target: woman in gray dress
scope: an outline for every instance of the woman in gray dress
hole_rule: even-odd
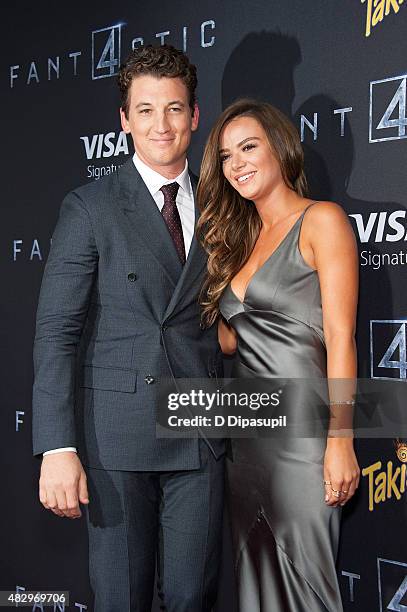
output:
[[[266,377],[308,379],[345,379],[352,382],[356,376],[356,350],[354,337],[358,287],[358,261],[355,239],[346,214],[337,203],[307,200],[302,148],[296,129],[284,115],[271,105],[251,100],[238,100],[224,111],[211,131],[203,158],[198,194],[202,215],[197,227],[209,256],[207,277],[202,296],[203,318],[208,326],[218,321],[220,343],[224,354],[236,353],[233,376],[241,378]],[[232,441],[233,461],[228,462],[229,507],[235,551],[235,564],[241,612],[341,612],[342,606],[335,566],[338,545],[341,507],[352,497],[359,483],[359,467],[355,456],[351,430],[340,436],[331,416],[328,436],[236,439]],[[348,395],[330,400],[331,410],[352,409],[352,392]],[[304,406],[291,406],[290,415],[300,414]]]

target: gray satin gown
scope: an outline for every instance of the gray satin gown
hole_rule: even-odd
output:
[[[303,438],[293,437],[238,439],[232,440],[232,461],[228,461],[228,498],[235,552],[235,562],[240,612],[339,612],[343,610],[335,565],[339,535],[341,509],[327,506],[324,501],[323,466],[326,439],[322,436]],[[306,264],[299,250],[298,242],[304,211],[282,242],[250,280],[242,304],[229,285],[222,297],[220,307],[221,313],[238,334],[238,347],[233,377],[326,378],[326,351],[324,342],[320,288],[317,273]]]

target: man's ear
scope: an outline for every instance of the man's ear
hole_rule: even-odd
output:
[[[120,108],[120,116],[122,129],[126,134],[130,133],[130,126],[127,118],[123,109],[124,108]]]
[[[194,107],[194,111],[192,116],[191,131],[195,131],[198,128],[199,120],[200,113],[199,108],[197,103],[195,103]]]

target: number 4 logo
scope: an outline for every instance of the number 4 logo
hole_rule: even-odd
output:
[[[406,331],[407,322],[403,320],[371,320],[370,325],[371,363],[371,377],[385,379],[394,378],[407,379],[407,354]],[[388,343],[389,335],[390,331],[392,339]],[[398,376],[396,376],[394,370],[398,371]],[[386,377],[386,368],[388,371]]]
[[[391,127],[398,127],[398,136],[402,137],[406,135],[406,127],[407,123],[406,110],[406,77],[401,82],[395,94],[378,125],[376,129],[383,129]],[[392,114],[398,105],[398,118],[391,118]]]
[[[101,29],[92,32],[92,80],[114,76],[118,72],[118,68],[120,64],[121,50],[121,24],[116,26]]]
[[[379,142],[387,140],[395,140],[407,138],[407,133],[406,129],[407,123],[406,107],[407,89],[407,75],[400,76],[371,82],[370,87],[369,132],[369,142]],[[399,83],[394,94],[394,85]],[[389,103],[388,101],[390,96],[392,96]],[[387,133],[382,130],[388,130]]]
[[[406,378],[406,370],[407,372],[406,363],[406,325],[403,323],[400,327],[378,365],[378,367],[385,368],[392,368],[399,369],[400,373],[400,378]],[[399,360],[392,360],[392,358],[398,349],[399,351]]]
[[[406,573],[407,567],[406,563],[388,559],[381,558],[377,558],[378,581],[379,601],[379,612],[389,611],[398,612],[407,612],[407,606],[402,603],[407,593],[407,577]]]
[[[402,600],[407,591],[407,576],[405,576],[403,581],[390,602],[386,608],[391,611],[400,612],[407,611],[407,606],[401,604],[401,600]]]

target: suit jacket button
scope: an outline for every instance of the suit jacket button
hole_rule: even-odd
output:
[[[136,281],[137,277],[137,276],[134,272],[130,272],[127,277],[129,281],[133,282]]]
[[[154,383],[155,381],[154,377],[150,375],[147,375],[144,379],[145,383],[149,385]]]

